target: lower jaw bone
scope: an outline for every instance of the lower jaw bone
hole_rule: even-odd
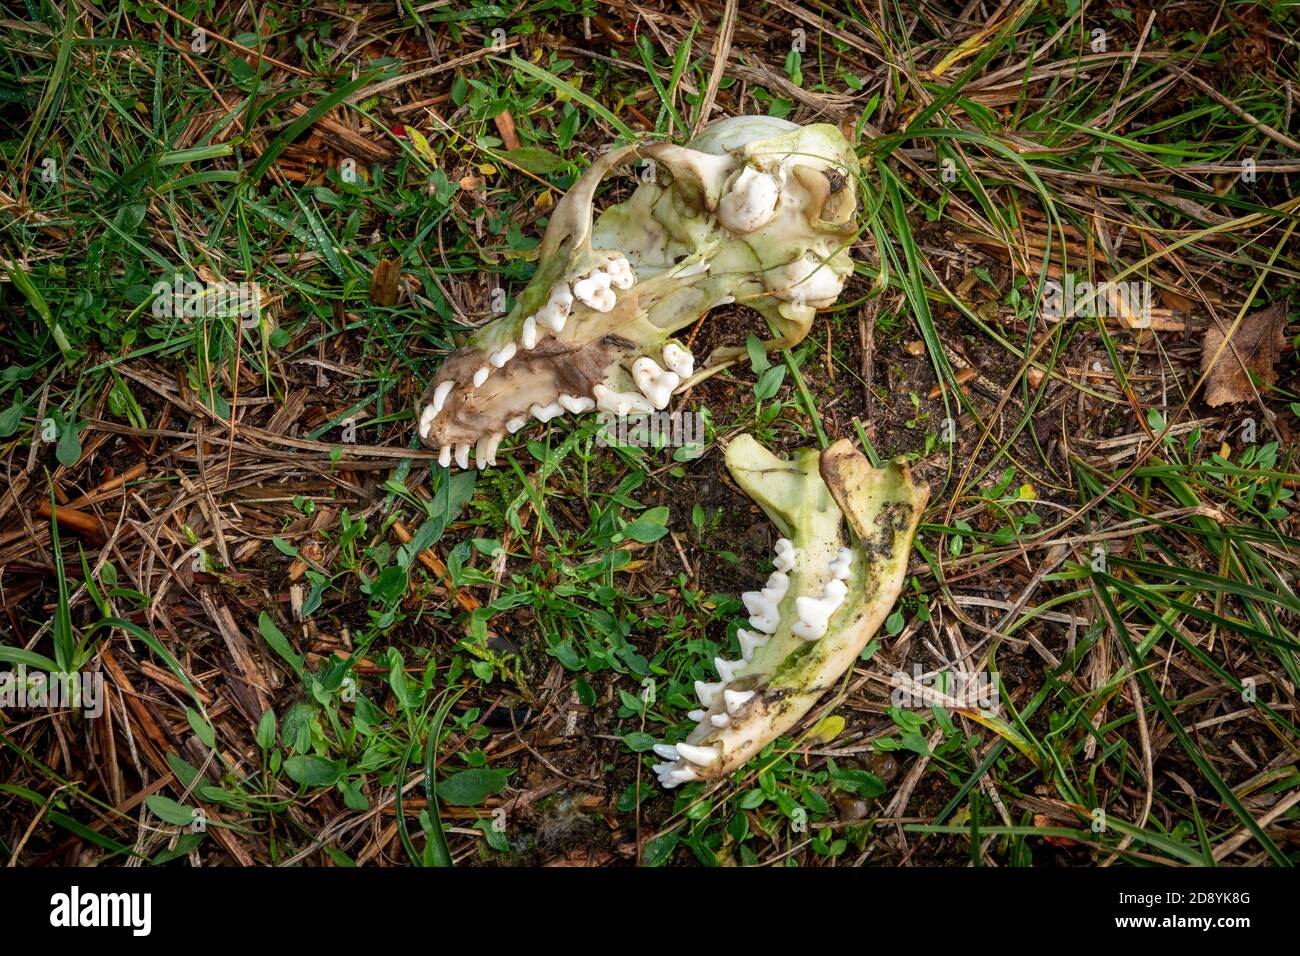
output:
[[[654,751],[664,761],[654,766],[660,783],[669,789],[692,781],[717,779],[737,769],[777,737],[792,729],[853,663],[889,614],[905,581],[912,539],[929,494],[928,487],[914,483],[902,461],[875,468],[844,439],[824,451],[803,450],[787,461],[769,453],[746,434],[729,445],[725,461],[734,478],[789,538],[779,540],[774,561],[778,568],[761,592],[747,592],[746,608],[759,611],[760,624],[775,624],[769,634],[740,629],[741,660],[715,660],[721,681],[695,683],[702,707],[690,713],[697,724],[682,741],[655,745]]]

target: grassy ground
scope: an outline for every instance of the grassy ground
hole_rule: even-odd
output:
[[[1286,864],[1300,858],[1297,597],[1296,332],[1285,312],[1297,285],[1297,16],[1279,3],[976,3],[696,3],[535,0],[524,4],[26,3],[1,22],[0,248],[0,663],[103,674],[106,714],[0,709],[0,858],[14,863],[364,865]],[[414,448],[412,405],[460,334],[488,318],[494,290],[522,290],[548,210],[600,145],[630,134],[683,139],[704,120],[743,112],[839,123],[864,161],[857,275],[799,348],[718,375],[678,401],[709,421],[703,455],[597,446],[591,421],[557,421],[506,444],[499,469],[450,476]],[[728,647],[774,533],[726,475],[719,449],[742,430],[781,450],[855,436],[882,457],[906,455],[933,490],[904,600],[858,667],[802,728],[724,784],[665,793],[654,784],[646,740],[688,723],[692,685]],[[955,663],[998,676],[1001,716],[889,706],[893,674]],[[268,306],[260,323],[157,317],[151,289],[175,278],[259,283]],[[1047,280],[1146,282],[1150,316],[1052,315],[1041,307]],[[691,332],[696,355],[762,331],[754,314],[731,306]],[[632,177],[615,180],[600,202],[626,197]]]

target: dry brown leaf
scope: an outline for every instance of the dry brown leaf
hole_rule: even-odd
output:
[[[1286,341],[1285,332],[1287,317],[1286,303],[1280,301],[1243,318],[1229,346],[1224,349],[1207,378],[1205,392],[1205,403],[1212,407],[1253,400],[1255,393],[1243,364],[1264,384],[1276,382],[1276,362]],[[1224,333],[1212,324],[1204,334],[1201,371],[1206,372],[1223,343]]]

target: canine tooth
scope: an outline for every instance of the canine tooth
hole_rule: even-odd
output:
[[[488,465],[496,465],[496,453],[500,442],[503,436],[500,432],[481,436],[476,446],[476,467],[481,470]]]
[[[740,627],[737,632],[740,643],[742,658],[746,661],[751,660],[755,649],[768,643],[769,637]]]
[[[780,538],[776,543],[775,548],[776,556],[773,563],[777,571],[788,572],[792,570],[798,553],[790,540],[785,538]]]
[[[715,727],[720,728],[724,728],[730,725],[731,719],[729,715],[725,713],[710,716],[710,723]]]
[[[553,402],[544,406],[539,404],[534,404],[529,408],[532,415],[542,422],[547,422],[552,419],[563,414],[564,408],[557,402]]]
[[[491,371],[489,366],[484,366],[475,371],[472,381],[475,388],[481,387],[489,376]]]
[[[494,353],[490,358],[491,364],[498,368],[502,367],[514,357],[517,352],[517,346],[515,342],[510,342]]]
[[[683,758],[693,764],[704,767],[710,766],[718,762],[722,756],[718,746],[696,746],[683,743],[678,743],[678,750]]]
[[[680,378],[675,372],[662,369],[652,358],[642,356],[635,360],[632,367],[632,377],[637,386],[656,409],[663,409],[670,403],[672,393],[680,383]]]
[[[742,691],[724,690],[723,694],[726,708],[729,714],[734,714],[740,708],[756,695],[756,691]]]
[[[695,709],[688,712],[688,718],[698,723],[703,721],[708,715],[706,710],[702,709]]]
[[[462,443],[455,446],[455,458],[457,466],[464,470],[469,468],[469,453],[470,447],[468,443]]]
[[[698,697],[702,705],[705,709],[709,709],[713,707],[725,682],[708,683],[701,680],[696,680],[694,685]]]
[[[734,677],[736,672],[743,668],[745,661],[728,661],[721,657],[716,657],[714,660],[715,667],[723,683],[729,683]]]
[[[527,416],[519,416],[509,419],[505,425],[510,434],[514,434],[523,428],[527,423]]]
[[[452,380],[448,380],[439,384],[433,395],[431,407],[435,416],[440,413],[445,404],[447,398],[455,384]]]
[[[526,350],[531,350],[537,345],[537,324],[535,316],[529,316],[524,320],[521,332],[521,343]]]
[[[438,460],[441,467],[449,467],[451,462],[452,446],[448,445],[443,445],[440,450]]]
[[[669,342],[664,345],[662,354],[665,365],[683,379],[689,378],[694,372],[694,359],[692,353],[675,342]]]
[[[602,384],[596,384],[593,389],[596,407],[603,411],[618,415],[626,415],[632,412],[651,412],[655,410],[647,398],[639,394],[620,392],[615,391]]]
[[[562,394],[558,400],[562,407],[571,413],[578,414],[589,411],[595,407],[595,401],[588,397]]]
[[[437,413],[432,405],[426,405],[421,413],[419,423],[419,433],[421,438],[426,438],[432,423]]]
[[[750,625],[768,635],[774,633],[779,623],[779,613],[778,602],[772,601],[767,595],[760,591],[752,591],[741,594],[742,600],[750,615]]]
[[[655,754],[667,760],[674,761],[680,758],[677,749],[674,745],[662,743],[654,744],[652,748]]]

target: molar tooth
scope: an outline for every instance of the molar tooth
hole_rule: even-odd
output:
[[[635,360],[632,367],[632,377],[637,386],[656,409],[663,409],[670,403],[672,393],[680,383],[680,378],[675,372],[662,369],[652,358],[642,356]]]
[[[736,672],[743,668],[745,661],[728,661],[721,657],[716,657],[714,660],[715,667],[724,684],[729,683],[734,677]]]
[[[843,581],[849,576],[854,553],[848,548],[840,548],[836,558],[830,562],[829,569],[834,578]]]
[[[740,642],[742,657],[745,661],[750,661],[756,648],[760,647],[766,644],[770,638],[765,635],[741,628],[736,632]]]
[[[469,469],[469,453],[470,447],[468,443],[456,444],[455,451],[455,458],[457,466],[463,470]]]
[[[598,267],[587,276],[573,283],[572,292],[574,297],[596,311],[605,312],[611,311],[616,303],[616,296],[610,289],[611,277]]]
[[[751,699],[756,695],[756,691],[742,691],[724,690],[723,694],[726,708],[729,714],[734,714]]]
[[[704,767],[710,766],[718,762],[721,757],[720,749],[716,746],[696,746],[683,743],[678,743],[677,748],[683,758],[693,764]]]
[[[793,569],[798,553],[789,539],[781,538],[776,543],[775,548],[776,556],[773,563],[777,571],[788,572]]]
[[[609,259],[605,268],[614,287],[625,290],[630,288],[636,283],[636,275],[627,259],[620,255]]]
[[[529,350],[535,348],[537,341],[537,322],[535,316],[529,316],[524,320],[521,332],[521,343],[524,349]]]
[[[655,410],[647,398],[641,395],[634,393],[617,392],[598,382],[593,389],[596,407],[603,411],[618,415],[626,415],[632,412],[651,412]]]
[[[507,420],[506,427],[510,434],[514,434],[523,428],[527,423],[527,416],[518,416]]]
[[[750,614],[750,624],[755,628],[769,635],[774,633],[779,623],[779,610],[776,602],[771,601],[762,591],[752,591],[741,594],[742,600]]]
[[[472,381],[475,388],[481,387],[489,376],[491,370],[489,366],[484,366],[475,371]]]
[[[588,397],[582,396],[575,396],[567,394],[562,394],[558,400],[562,407],[571,413],[578,414],[589,411],[595,407],[595,400]]]
[[[544,406],[539,404],[534,404],[529,408],[532,415],[542,422],[546,422],[563,414],[564,408],[557,402],[553,402]]]
[[[444,445],[440,449],[438,460],[440,466],[445,467],[449,467],[451,462],[452,446],[448,445]]]
[[[550,301],[539,309],[535,317],[537,322],[557,334],[563,331],[568,317],[568,309],[563,310],[555,301]]]
[[[517,351],[517,346],[515,342],[511,342],[495,352],[490,356],[490,361],[492,365],[498,368],[502,367],[514,357]]]
[[[448,380],[439,384],[433,395],[431,407],[435,416],[440,413],[445,404],[447,398],[455,384],[452,380]]]
[[[798,619],[792,626],[792,633],[807,640],[817,640],[824,636],[827,630],[830,618],[843,601],[847,593],[847,587],[843,581],[833,578],[824,585],[823,594],[820,598],[805,596],[796,597],[795,608]]]
[[[555,302],[566,316],[570,313],[574,299],[573,294],[568,284],[564,282],[559,282],[553,286],[550,292],[548,301]]]
[[[664,345],[662,355],[666,366],[678,375],[682,379],[688,379],[694,372],[694,359],[692,353],[685,348],[675,342],[669,342]]]
[[[731,719],[729,715],[725,713],[711,715],[709,719],[711,724],[715,727],[720,728],[724,728],[730,725]]]
[[[786,573],[776,570],[771,573],[761,593],[769,600],[778,604],[785,596],[789,587],[789,578]]]
[[[708,683],[697,679],[694,686],[697,694],[703,707],[708,709],[713,707],[718,697],[719,692],[723,689],[724,682]]]
[[[419,421],[419,433],[421,438],[427,438],[432,422],[437,414],[437,413],[432,405],[428,405],[422,410]]]
[[[481,436],[476,446],[476,466],[480,471],[488,465],[496,466],[496,451],[503,436],[500,432]]]
[[[667,760],[674,761],[679,759],[679,755],[677,749],[674,745],[663,743],[656,743],[652,748],[655,754]]]

